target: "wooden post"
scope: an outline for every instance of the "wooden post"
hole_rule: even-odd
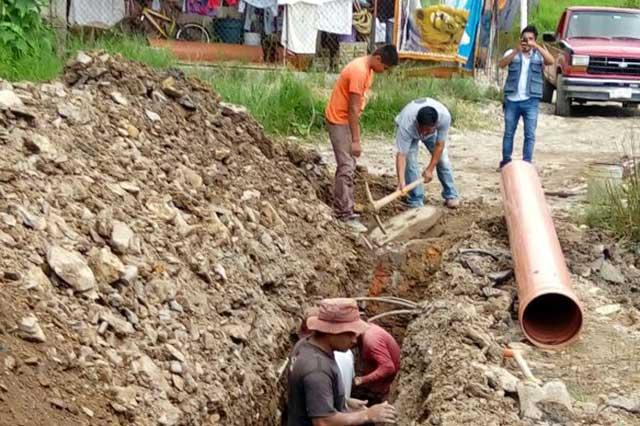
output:
[[[370,37],[369,42],[369,52],[372,53],[375,51],[375,46],[376,26],[377,14],[378,4],[378,0],[374,0],[374,5],[372,19],[371,30],[369,36]]]

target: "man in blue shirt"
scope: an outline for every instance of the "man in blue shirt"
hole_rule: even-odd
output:
[[[420,167],[418,161],[418,154],[420,142],[424,143],[431,154],[431,159],[422,174],[425,183],[429,183],[433,178],[434,168],[443,188],[442,195],[447,207],[454,209],[459,206],[458,193],[455,187],[452,168],[447,153],[446,142],[451,122],[451,116],[448,110],[442,103],[430,98],[425,98],[411,101],[398,115],[395,120],[396,126],[396,167],[399,190],[420,178]],[[424,206],[424,185],[420,185],[410,192],[407,199],[407,205],[412,208]]]
[[[548,51],[536,43],[537,29],[533,26],[528,26],[522,31],[520,40],[516,47],[507,51],[499,64],[500,68],[509,67],[504,89],[504,110],[505,128],[503,138],[501,168],[510,162],[513,149],[514,136],[521,116],[524,122],[524,133],[523,160],[531,163],[533,155],[539,105],[543,92],[543,66],[554,64],[554,58]]]

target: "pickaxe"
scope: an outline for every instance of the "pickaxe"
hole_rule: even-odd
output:
[[[397,190],[390,194],[378,200],[374,200],[369,187],[367,180],[365,180],[365,188],[370,210],[374,213],[374,217],[378,226],[385,235],[387,233],[377,213],[383,207],[409,192],[424,182],[423,179],[420,178],[406,186],[401,190]]]

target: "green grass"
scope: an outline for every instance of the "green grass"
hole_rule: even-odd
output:
[[[50,49],[44,46],[40,45],[35,48],[34,54],[20,57],[13,57],[6,51],[0,50],[0,78],[12,81],[20,81],[24,80],[37,82],[50,80],[59,75],[63,67],[63,63],[59,57]]]
[[[280,136],[293,135],[306,137],[324,128],[324,109],[331,92],[333,81],[325,81],[324,74],[295,74],[288,72],[271,72],[230,69],[196,71],[197,75],[210,83],[225,101],[246,106],[255,118],[263,124],[267,132]],[[486,99],[498,99],[498,92],[480,89],[471,79],[442,80],[422,78],[405,78],[399,70],[394,74],[376,77],[371,97],[363,114],[361,123],[364,132],[375,134],[388,134],[394,131],[394,118],[407,103],[417,98],[429,96],[440,100],[448,106],[452,113],[454,124],[458,127],[466,127],[477,126],[483,120],[479,111]]]
[[[422,97],[431,97],[437,99],[447,106],[452,115],[454,126],[462,128],[482,127],[486,124],[478,110],[482,107],[482,103],[499,98],[499,93],[493,90],[480,88],[472,79],[466,78],[441,79],[423,78],[405,78],[400,71],[391,75],[379,76],[374,83],[373,95],[362,117],[362,123],[365,131],[375,133],[388,133],[393,131],[393,119],[406,104],[415,99]]]
[[[0,51],[0,78],[12,81],[46,81],[56,78],[61,72],[67,59],[74,56],[80,50],[87,51],[102,50],[112,54],[120,54],[125,58],[143,63],[157,69],[165,69],[178,63],[169,51],[149,47],[145,39],[140,37],[115,33],[108,33],[90,41],[78,35],[72,36],[68,39],[64,54],[59,55],[44,46],[38,47],[32,55],[17,58]]]
[[[597,190],[592,191],[585,213],[585,220],[588,225],[610,231],[618,237],[636,243],[640,243],[640,158],[636,155],[640,153],[640,143],[636,142],[632,145],[631,158],[635,158],[629,175],[621,183],[614,185],[610,182],[603,183],[592,181],[588,182]],[[629,137],[634,138],[632,133]]]
[[[148,46],[146,39],[140,36],[130,35],[125,35],[118,33],[108,33],[104,35],[97,37],[94,41],[86,40],[86,37],[76,35],[71,38],[67,45],[67,51],[69,56],[80,50],[86,51],[103,50],[111,54],[120,54],[127,59],[145,64],[153,68],[160,69],[165,69],[178,64],[175,58],[167,49],[156,49]]]
[[[306,136],[322,127],[324,106],[321,95],[314,93],[312,87],[321,87],[320,75],[311,75],[299,77],[289,73],[244,70],[240,69],[220,69],[215,71],[207,70],[194,72],[202,79],[209,82],[225,101],[236,104],[246,106],[255,118],[262,123],[268,133],[279,135],[291,135]]]

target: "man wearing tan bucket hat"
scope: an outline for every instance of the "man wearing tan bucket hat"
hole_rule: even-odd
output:
[[[313,333],[296,344],[290,356],[288,374],[288,409],[287,426],[336,426],[361,425],[373,422],[395,423],[395,408],[386,402],[366,408],[363,401],[356,407],[350,407],[352,411],[347,408],[344,386],[339,369],[333,355],[334,351],[347,351],[356,345],[358,336],[367,329],[368,324],[360,319],[357,303],[351,298],[323,299],[319,305],[318,314],[308,318],[306,326]]]

